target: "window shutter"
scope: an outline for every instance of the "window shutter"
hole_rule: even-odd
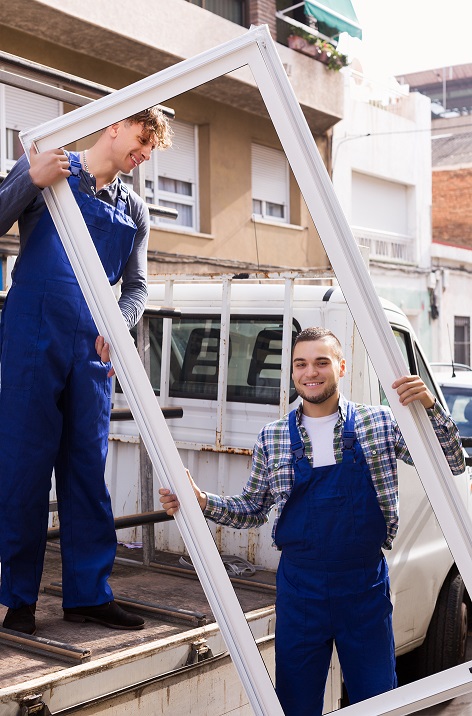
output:
[[[254,199],[270,202],[287,206],[288,202],[288,182],[287,161],[283,152],[279,150],[256,144],[252,144],[252,195]]]
[[[8,86],[5,86],[5,112],[6,128],[16,130],[26,130],[39,125],[62,114],[62,103],[56,100],[40,96],[21,89]]]
[[[163,152],[157,151],[157,163],[159,176],[166,177],[194,184],[197,182],[196,155],[195,126],[181,122],[173,121],[172,126],[174,133],[172,140],[173,143],[171,148]]]

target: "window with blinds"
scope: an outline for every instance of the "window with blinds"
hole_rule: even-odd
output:
[[[252,144],[252,183],[253,213],[255,217],[284,222],[288,223],[290,219],[289,214],[289,177],[288,164],[285,155],[282,151],[256,144]]]
[[[19,138],[20,131],[26,130],[60,116],[63,112],[62,102],[45,97],[14,87],[0,85],[0,124],[2,136],[2,146],[6,149],[1,153],[1,171],[8,171],[23,152],[23,148]]]
[[[155,152],[157,176],[157,196],[159,205],[178,210],[178,220],[159,218],[158,223],[176,225],[180,227],[195,231],[199,230],[198,213],[198,192],[197,129],[195,125],[173,120],[172,125],[174,133],[171,148],[163,152]]]
[[[470,365],[470,317],[466,316],[454,316],[454,361],[461,364]]]
[[[240,25],[247,26],[246,7],[246,0],[187,0],[192,4],[194,4]]]

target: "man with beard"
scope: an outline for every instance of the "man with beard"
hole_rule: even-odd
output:
[[[206,517],[221,524],[244,529],[264,524],[273,505],[276,510],[273,532],[274,545],[282,552],[277,574],[276,625],[276,688],[285,716],[321,716],[325,686],[334,642],[337,648],[350,703],[358,702],[397,687],[388,568],[382,549],[391,549],[398,525],[398,502],[397,459],[413,463],[390,408],[355,404],[346,400],[339,390],[339,381],[347,368],[339,340],[328,330],[316,327],[303,330],[295,339],[292,363],[292,378],[302,401],[297,410],[263,428],[254,447],[251,475],[240,496],[224,497],[204,493],[193,483],[197,499]],[[393,383],[403,406],[419,400],[426,409],[453,474],[461,474],[465,468],[463,453],[457,428],[418,376],[404,376]],[[169,515],[178,509],[178,499],[166,489],[161,489],[161,502]]]

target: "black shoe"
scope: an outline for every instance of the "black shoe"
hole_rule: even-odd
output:
[[[24,605],[16,609],[9,608],[5,616],[3,623],[4,628],[31,635],[36,633],[35,613],[36,607],[35,603],[31,605]]]
[[[119,606],[115,601],[111,601],[102,605],[85,607],[64,608],[64,619],[68,621],[79,622],[84,622],[88,621],[98,623],[114,629],[126,629],[131,630],[142,629],[144,625],[144,620],[139,616],[126,611]]]

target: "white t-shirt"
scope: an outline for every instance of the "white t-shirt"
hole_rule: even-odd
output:
[[[317,418],[313,417],[309,417],[303,414],[301,421],[309,436],[313,450],[313,467],[320,467],[335,464],[335,459],[333,443],[334,435],[334,428],[339,416],[338,410],[336,412],[330,415]]]

